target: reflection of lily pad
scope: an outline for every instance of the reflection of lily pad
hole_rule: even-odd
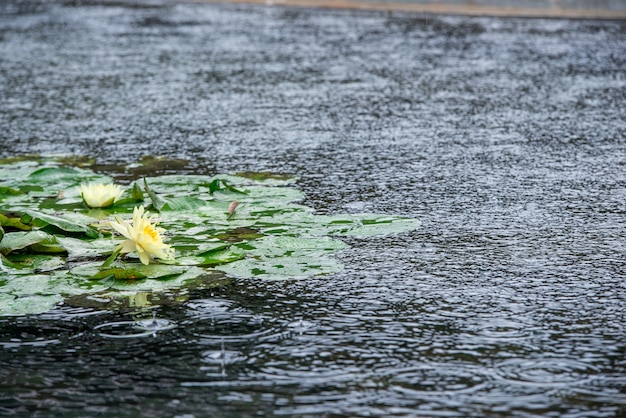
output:
[[[420,221],[408,218],[376,214],[316,215],[312,209],[299,203],[305,195],[293,186],[296,177],[270,173],[247,173],[213,176],[168,174],[129,180],[122,200],[107,209],[91,210],[83,204],[77,189],[81,183],[91,181],[110,182],[111,178],[85,168],[90,161],[79,159],[70,167],[59,164],[59,159],[13,159],[0,162],[0,222],[5,229],[0,241],[3,275],[0,285],[0,315],[44,312],[62,300],[76,306],[97,306],[109,309],[139,307],[185,299],[187,288],[224,285],[234,277],[276,280],[299,279],[341,271],[341,265],[332,255],[346,247],[345,243],[335,238],[339,236],[365,236],[404,232],[417,228]],[[158,217],[164,240],[175,249],[176,260],[165,263],[140,264],[136,253],[131,253],[108,265],[116,257],[115,248],[125,239],[114,232],[108,223],[114,215],[129,220],[135,205],[143,205]],[[140,172],[139,168],[167,167],[167,163],[158,159],[146,159],[139,164],[115,171],[117,178]],[[178,171],[185,163],[180,162],[161,172]],[[236,199],[238,203],[236,213],[229,215],[229,208]]]

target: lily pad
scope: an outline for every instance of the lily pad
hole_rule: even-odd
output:
[[[327,257],[299,257],[286,256],[282,257],[269,257],[249,258],[220,266],[216,268],[233,276],[244,278],[259,278],[267,280],[276,280],[305,279],[308,277],[337,273],[342,270],[342,266],[340,262],[333,258]]]
[[[66,266],[66,262],[65,258],[47,254],[20,254],[12,256],[10,262],[9,260],[3,261],[4,265],[11,268],[10,272],[13,274],[31,274],[34,272],[45,272],[63,268]]]
[[[77,188],[81,183],[91,181],[110,182],[111,178],[88,169],[90,161],[82,159],[61,160],[36,157],[32,160],[19,158],[0,162],[0,213],[0,246],[2,277],[0,281],[0,315],[8,315],[43,312],[62,300],[87,306],[131,308],[158,303],[171,303],[178,298],[185,298],[185,289],[196,286],[222,286],[235,279],[256,278],[271,280],[303,279],[340,272],[343,265],[333,256],[347,246],[339,236],[368,236],[407,232],[420,226],[419,221],[411,218],[378,214],[316,215],[313,209],[301,204],[304,194],[294,186],[296,177],[266,173],[221,174],[217,176],[187,175],[164,175],[130,179],[124,197],[113,206],[103,209],[89,209],[83,203]],[[142,265],[135,253],[119,256],[119,244],[127,239],[113,230],[109,222],[115,216],[129,220],[136,205],[142,205],[157,215],[162,237],[175,251],[175,260]],[[162,162],[158,159],[115,170],[126,175],[151,172],[137,168]]]
[[[66,236],[56,235],[55,237],[60,246],[61,246],[66,250],[69,259],[75,259],[91,257],[94,258],[111,254],[118,242],[113,240],[111,237],[105,238],[100,238],[93,240],[82,239]]]
[[[0,315],[7,316],[17,316],[37,314],[46,312],[51,310],[59,303],[63,301],[64,297],[59,294],[39,295],[28,295],[24,294],[16,296],[8,293],[0,293]]]
[[[79,224],[61,217],[47,214],[36,211],[30,210],[23,215],[20,220],[24,224],[29,224],[33,227],[41,228],[45,228],[49,226],[53,227],[52,230],[57,229],[70,233],[83,234],[90,238],[94,238],[98,236],[98,232],[89,226]]]
[[[0,253],[6,255],[15,251],[24,249],[40,243],[56,243],[56,239],[52,235],[40,230],[36,230],[34,231],[28,231],[10,232],[5,234],[3,239],[0,243]]]

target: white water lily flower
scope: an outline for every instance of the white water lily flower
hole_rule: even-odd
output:
[[[106,184],[92,183],[84,184],[84,183],[80,185],[80,193],[82,198],[86,205],[92,208],[97,208],[106,207],[111,205],[123,195],[123,190],[120,186],[113,184]]]
[[[110,221],[111,227],[127,238],[115,249],[123,253],[138,252],[139,258],[144,265],[148,265],[151,259],[158,258],[162,260],[174,260],[174,250],[170,245],[164,244],[161,235],[165,230],[156,227],[155,216],[148,218],[148,212],[144,212],[143,206],[139,206],[134,208],[132,223],[115,216],[116,221]]]

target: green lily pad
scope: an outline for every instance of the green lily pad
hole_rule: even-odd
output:
[[[92,227],[76,223],[67,219],[57,216],[47,214],[36,211],[30,210],[23,215],[20,220],[23,223],[32,225],[32,227],[43,228],[51,226],[60,230],[70,233],[83,234],[90,238],[94,238],[98,236],[98,232],[93,229]]]
[[[118,242],[109,237],[107,238],[100,238],[93,240],[81,239],[67,236],[57,235],[55,237],[59,245],[64,248],[68,255],[68,259],[73,259],[105,256],[112,253],[113,249],[117,246]]]
[[[131,308],[157,303],[174,303],[174,293],[184,299],[185,289],[196,286],[220,286],[238,278],[260,278],[270,280],[302,279],[339,272],[343,268],[334,255],[348,246],[337,237],[348,236],[363,237],[407,232],[420,226],[420,222],[413,218],[376,214],[316,215],[313,209],[301,204],[304,194],[294,186],[296,177],[266,173],[221,174],[217,176],[187,175],[163,175],[139,178],[127,178],[134,173],[138,176],[153,172],[147,166],[167,167],[167,161],[155,159],[124,168],[114,167],[117,176],[122,172],[129,185],[122,199],[106,209],[90,209],[84,205],[78,191],[80,183],[93,181],[110,182],[110,177],[89,170],[90,160],[35,157],[31,159],[18,158],[0,161],[0,267],[0,315],[43,312],[63,300],[87,306]],[[136,253],[121,255],[116,249],[126,238],[113,229],[109,223],[113,215],[129,220],[136,205],[142,205],[157,215],[163,241],[175,249],[175,260],[164,262],[158,260],[148,265],[141,264]],[[235,212],[229,211],[234,201],[239,202]]]
[[[13,188],[4,186],[0,186],[0,195],[21,195],[25,193],[21,191]]]
[[[47,254],[19,254],[17,255],[12,255],[11,260],[3,259],[3,264],[6,266],[11,268],[10,272],[13,274],[31,274],[34,272],[45,272],[63,268],[66,266],[66,262],[65,258]]]
[[[0,293],[0,315],[5,316],[18,316],[44,313],[53,309],[56,305],[64,300],[64,297],[59,294],[41,295],[26,295],[16,296],[6,293]]]
[[[175,212],[180,211],[187,211],[196,209],[207,205],[206,201],[195,197],[183,196],[166,199],[160,210],[165,211],[171,211]]]
[[[308,277],[337,273],[342,270],[342,266],[340,262],[333,258],[328,257],[300,258],[289,256],[283,257],[270,257],[249,258],[216,267],[217,269],[236,277],[247,278],[259,278],[267,280],[276,280],[305,279]]]
[[[49,243],[56,243],[55,237],[41,230],[37,230],[33,231],[26,231],[10,232],[5,234],[3,239],[0,243],[0,253],[7,255],[11,252],[24,249],[40,243],[48,242]]]
[[[317,217],[323,227],[321,233],[332,235],[353,236],[364,236],[385,235],[395,233],[400,233],[416,229],[421,225],[420,221],[415,219],[391,216],[372,214],[359,214],[355,215],[347,215],[321,216]]]

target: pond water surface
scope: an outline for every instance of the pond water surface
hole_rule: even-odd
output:
[[[351,247],[336,254],[345,267],[341,273],[297,281],[236,280],[215,289],[190,291],[187,300],[147,310],[104,311],[67,303],[43,315],[0,318],[0,415],[85,417],[402,416],[618,417],[626,413],[626,23],[617,21],[472,18],[361,11],[110,1],[7,1],[0,5],[0,157],[29,153],[91,155],[103,166],[134,162],[149,154],[187,161],[165,166],[160,172],[209,173],[271,171],[296,175],[307,205],[322,214],[372,212],[416,217],[424,222],[419,230],[390,236],[343,239]],[[143,338],[110,338],[124,322],[152,316],[178,325]]]

